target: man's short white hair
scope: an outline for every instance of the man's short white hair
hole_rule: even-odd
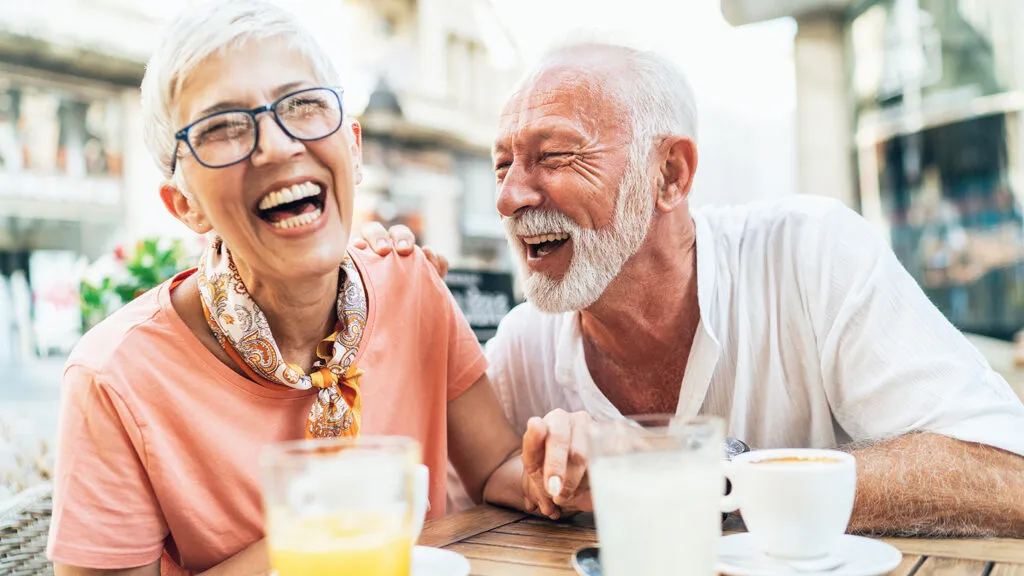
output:
[[[657,138],[670,135],[681,135],[697,141],[697,111],[695,97],[691,84],[684,73],[672,60],[655,50],[639,48],[636,41],[618,38],[612,40],[592,39],[593,34],[574,34],[571,40],[563,41],[546,51],[532,70],[523,76],[523,82],[528,82],[556,63],[563,64],[574,55],[592,55],[596,52],[611,54],[622,60],[609,63],[616,68],[612,86],[608,86],[620,100],[630,117],[633,143],[639,150],[650,150]]]
[[[276,38],[281,38],[308,60],[318,82],[328,86],[338,85],[338,75],[330,59],[318,43],[288,11],[263,0],[213,0],[185,10],[171,25],[148,62],[141,87],[143,131],[146,144],[166,179],[171,177],[171,162],[175,147],[174,133],[183,126],[172,125],[172,103],[188,77],[203,60],[249,41]]]

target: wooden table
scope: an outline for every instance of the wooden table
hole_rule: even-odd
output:
[[[580,515],[567,522],[556,523],[489,506],[481,506],[465,512],[427,523],[420,539],[421,545],[447,548],[461,554],[470,560],[473,575],[486,576],[568,576],[576,573],[571,567],[571,556],[576,550],[597,543],[592,515]],[[977,540],[955,539],[885,539],[905,553],[903,563],[891,574],[901,576],[926,576],[931,575],[1024,576],[1024,540],[999,539]]]

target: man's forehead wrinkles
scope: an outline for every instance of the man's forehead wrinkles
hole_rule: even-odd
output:
[[[540,89],[531,91],[524,104],[529,107],[542,107],[554,104],[563,104],[566,97],[569,96],[569,91],[565,89],[553,89]]]
[[[607,92],[596,77],[587,72],[562,68],[558,70],[549,69],[521,88],[511,98],[501,116],[496,151],[509,152],[520,145],[549,137],[553,128],[557,131],[561,128],[574,132],[588,141],[595,140],[607,130],[616,131],[615,127],[607,124],[610,119],[623,116],[615,105],[605,97]]]
[[[589,114],[591,107],[581,99],[563,91],[549,91],[543,94],[526,98],[516,109],[504,115],[502,121],[507,131],[518,131],[532,125],[542,124],[547,125],[553,125],[576,122],[588,129],[593,129],[595,125]]]

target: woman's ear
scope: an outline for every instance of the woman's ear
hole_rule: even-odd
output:
[[[184,192],[169,182],[160,187],[160,196],[168,212],[198,234],[204,234],[210,231],[212,227],[194,200],[190,199]]]

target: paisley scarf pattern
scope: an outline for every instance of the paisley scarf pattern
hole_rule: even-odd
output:
[[[222,239],[218,237],[211,242],[201,257],[197,277],[204,312],[211,330],[221,346],[247,376],[258,383],[284,385],[298,390],[319,389],[306,425],[306,438],[339,437],[355,437],[359,435],[361,408],[360,384],[363,373],[354,363],[367,318],[367,298],[360,276],[351,258],[346,258],[341,267],[343,277],[336,302],[337,323],[334,332],[318,344],[313,372],[306,374],[299,366],[285,361],[273,337],[266,317],[249,294]]]

